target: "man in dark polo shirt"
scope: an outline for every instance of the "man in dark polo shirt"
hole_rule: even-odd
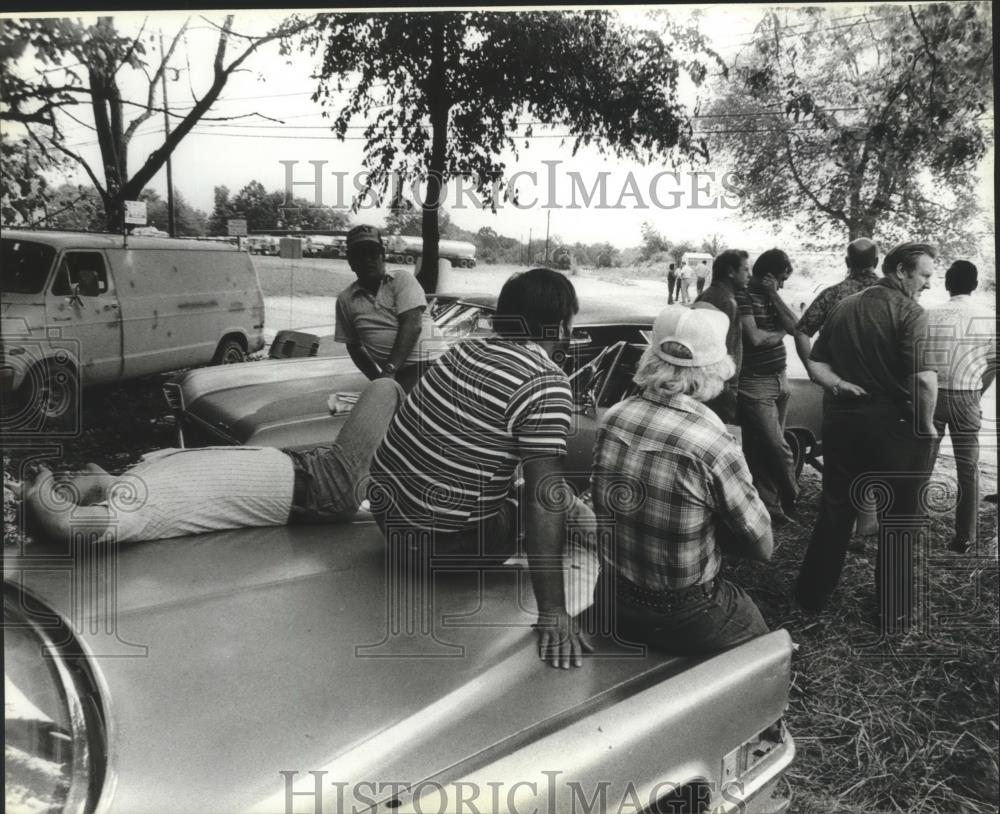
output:
[[[796,326],[801,335],[812,338],[822,329],[830,313],[846,297],[878,283],[880,278],[877,273],[879,253],[877,244],[869,238],[861,237],[849,242],[846,252],[847,277],[838,283],[821,291],[805,311]],[[874,513],[869,507],[859,511],[856,527],[857,534],[863,536],[875,535],[878,531],[878,523]],[[809,342],[804,342],[799,348],[799,354],[808,370]],[[848,549],[859,553],[864,552],[865,546],[861,540],[856,540]]]
[[[830,315],[811,352],[811,375],[825,390],[823,430],[824,465],[821,509],[798,578],[795,596],[802,609],[819,612],[838,583],[860,496],[865,488],[875,491],[883,502],[876,582],[883,633],[896,633],[909,629],[914,594],[912,557],[926,530],[919,498],[931,472],[935,429],[933,421],[937,385],[929,354],[920,351],[927,328],[927,313],[915,302],[934,274],[935,250],[927,244],[905,243],[892,250],[885,258],[879,283],[844,299]]]
[[[726,384],[721,394],[705,404],[727,424],[735,424],[738,386],[742,362],[742,329],[736,292],[745,290],[750,278],[749,255],[744,250],[729,249],[720,253],[713,261],[711,283],[698,297],[693,307],[713,306],[724,313],[730,321],[726,337],[726,351],[735,363],[735,374]]]
[[[775,524],[789,523],[788,513],[794,512],[799,493],[792,451],[783,435],[790,392],[787,381],[784,335],[795,334],[796,316],[777,293],[793,271],[787,253],[775,248],[762,253],[755,261],[746,290],[735,292],[742,327],[743,355],[738,388],[737,419],[742,431],[743,450],[756,487]]]
[[[358,225],[349,231],[346,238],[347,259],[358,280],[337,295],[335,340],[346,344],[348,352],[358,369],[370,379],[386,377],[395,379],[408,393],[418,378],[419,364],[428,362],[440,354],[443,348],[438,347],[432,336],[434,329],[423,290],[414,276],[405,270],[387,272],[385,268],[385,250],[379,230],[369,225]]]

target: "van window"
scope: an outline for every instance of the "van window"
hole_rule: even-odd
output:
[[[80,296],[98,296],[108,291],[108,280],[103,257],[99,252],[71,252],[64,255],[52,287],[52,294],[67,296],[73,294],[73,285],[78,285]]]
[[[0,292],[29,294],[41,292],[53,262],[55,250],[52,246],[35,242],[5,238],[0,241]]]

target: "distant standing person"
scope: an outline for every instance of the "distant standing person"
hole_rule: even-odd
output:
[[[692,269],[688,263],[682,261],[678,274],[678,286],[679,302],[683,304],[688,304],[691,302],[690,289],[690,285],[692,277]]]
[[[793,270],[788,254],[776,248],[761,253],[753,265],[750,281],[745,289],[734,293],[740,312],[743,340],[743,356],[738,388],[737,418],[742,430],[743,449],[756,486],[775,524],[787,523],[797,501],[799,490],[796,477],[794,455],[784,436],[784,429],[790,393],[787,380],[784,336],[795,332],[796,317],[778,293]]]
[[[738,386],[743,354],[742,327],[736,293],[745,289],[751,277],[747,251],[731,249],[722,252],[713,260],[711,284],[699,295],[693,307],[713,306],[725,314],[729,321],[726,337],[726,348],[735,365],[733,376],[726,381],[723,391],[705,404],[727,424],[736,424],[736,417]]]
[[[831,311],[846,297],[878,283],[880,278],[877,272],[879,253],[878,245],[869,238],[862,237],[850,242],[847,247],[845,260],[848,271],[846,279],[821,291],[798,321],[796,328],[802,336],[812,339],[822,329]],[[865,510],[858,513],[856,533],[863,536],[872,535],[878,533],[878,521],[873,511]],[[799,354],[808,371],[809,367],[809,343],[804,343],[799,348]],[[864,545],[860,540],[851,546],[851,551],[864,552]]]
[[[702,260],[695,270],[696,282],[696,289],[697,295],[700,295],[704,289],[706,281],[709,275],[709,267],[706,260]]]
[[[677,274],[674,263],[669,263],[667,274],[668,284],[668,304],[674,304],[674,294],[677,281]]]
[[[878,490],[886,499],[881,522],[891,524],[892,534],[880,534],[876,571],[876,587],[883,633],[903,632],[909,628],[914,594],[914,556],[926,527],[920,498],[931,471],[933,445],[936,434],[933,419],[937,388],[936,374],[921,346],[927,335],[927,313],[915,302],[934,274],[934,249],[927,244],[907,243],[895,247],[884,259],[879,283],[847,297],[831,313],[811,352],[810,374],[826,390],[822,430],[824,453],[823,489],[820,510],[797,581],[795,597],[802,609],[819,612],[838,584],[857,507],[856,493],[867,486]]]
[[[403,270],[390,272],[385,270],[385,250],[379,229],[369,225],[357,225],[346,236],[347,261],[358,279],[337,295],[335,341],[346,344],[348,352],[358,369],[370,379],[393,378],[408,392],[418,379],[420,363],[427,363],[442,351],[433,344],[434,325],[427,308],[427,301],[423,290],[413,274]]]
[[[982,422],[981,397],[996,377],[997,353],[995,333],[995,312],[974,305],[970,295],[978,286],[978,269],[971,262],[959,260],[952,264],[945,274],[945,286],[951,296],[947,303],[928,309],[928,351],[938,377],[938,396],[933,421],[939,436],[934,450],[935,458],[946,428],[950,435],[956,464],[958,487],[955,533],[948,546],[953,552],[966,553],[977,541],[979,470],[979,434]]]

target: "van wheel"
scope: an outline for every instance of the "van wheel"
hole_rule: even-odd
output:
[[[58,432],[70,430],[78,427],[77,413],[80,407],[80,382],[74,366],[69,363],[60,364],[57,360],[33,366],[9,403],[5,406],[3,426],[5,432],[15,433]]]
[[[246,351],[241,341],[233,337],[226,337],[221,341],[213,358],[212,364],[216,365],[221,364],[231,364],[245,361],[246,357]]]
[[[409,265],[413,265],[415,263],[415,259],[413,255],[407,254],[404,258],[404,262]]]

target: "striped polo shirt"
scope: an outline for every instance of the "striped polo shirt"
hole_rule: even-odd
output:
[[[751,279],[746,289],[734,292],[740,317],[753,316],[758,329],[770,332],[784,331],[775,306],[771,301],[766,289],[757,279]],[[744,342],[741,375],[762,375],[780,373],[786,369],[786,351],[783,341],[773,346],[764,348],[756,348]]]
[[[369,468],[374,487],[371,493],[373,510],[380,506],[416,525],[448,531],[461,531],[498,512],[512,488],[516,466],[524,454],[564,455],[571,422],[572,397],[567,377],[536,343],[493,338],[460,342],[444,354],[419,381],[394,418]]]

